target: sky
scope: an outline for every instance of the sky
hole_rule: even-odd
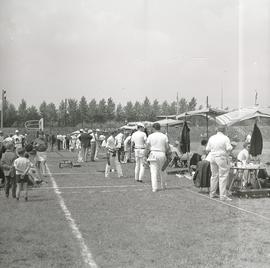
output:
[[[196,97],[198,104],[206,105],[206,95],[211,106],[235,108],[254,105],[256,90],[258,94],[257,102],[263,106],[269,106],[270,86],[270,0],[105,0],[0,0],[0,88],[7,90],[7,99],[17,106],[23,97],[28,105],[39,106],[42,101],[53,102],[58,105],[62,99],[69,98],[79,99],[84,95],[89,102],[93,97],[97,100],[112,97],[115,102],[124,104],[128,101],[143,101],[146,96],[152,101],[156,98],[159,102],[176,100],[176,95],[188,99]]]

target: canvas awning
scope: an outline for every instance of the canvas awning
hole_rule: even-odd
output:
[[[183,125],[184,123],[184,121],[182,120],[177,120],[169,118],[165,118],[167,119],[162,119],[154,122],[154,123],[158,123],[162,126],[160,127],[176,126],[179,125]]]
[[[217,117],[216,118],[217,123],[221,125],[225,125],[230,126],[234,124],[238,123],[242,121],[247,120],[254,118],[262,117],[269,118],[270,116],[270,108],[263,108],[256,106],[254,107],[244,108],[240,109],[221,115]]]

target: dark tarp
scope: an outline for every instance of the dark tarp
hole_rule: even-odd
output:
[[[183,154],[184,153],[190,152],[190,129],[187,124],[187,122],[184,122],[184,125],[182,131],[181,139],[180,144],[180,148]]]
[[[257,125],[255,122],[253,131],[252,133],[250,145],[250,149],[249,153],[253,156],[261,155],[262,154],[263,144],[263,140],[261,132]]]

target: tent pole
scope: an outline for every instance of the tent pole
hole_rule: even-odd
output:
[[[206,114],[206,120],[207,134],[207,141],[209,136],[208,125],[208,114]]]

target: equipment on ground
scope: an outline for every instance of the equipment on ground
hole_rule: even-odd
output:
[[[62,168],[67,167],[72,168],[73,166],[73,164],[71,160],[61,160],[59,164],[59,168]]]

